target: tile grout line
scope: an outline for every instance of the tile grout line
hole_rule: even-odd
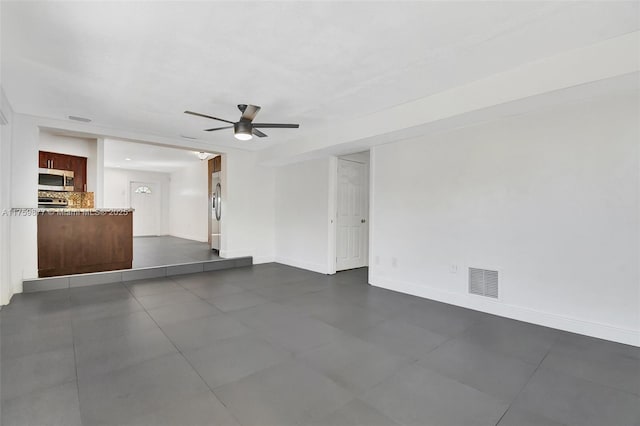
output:
[[[610,385],[592,380],[588,378],[575,375],[572,372],[564,371],[552,370],[559,374],[565,375],[576,380],[584,381],[597,386],[606,388],[610,390],[627,394],[640,400],[640,394],[637,394],[624,389],[614,387]],[[560,338],[559,335],[554,341],[545,357],[546,358],[556,344]]]
[[[423,356],[413,360],[403,367],[404,368],[416,364],[425,357],[448,342],[458,339],[458,338],[476,324],[472,324],[453,336],[447,338],[431,349],[425,352]],[[513,398],[505,411],[498,420],[495,426],[497,426],[506,414],[517,397],[524,389],[537,370],[538,370],[544,360],[550,352],[552,346],[550,346],[545,355],[538,364],[521,390]],[[473,386],[469,385],[447,376],[443,376],[451,380],[479,391],[483,392]],[[368,390],[370,391],[377,387],[385,381],[381,381]],[[425,327],[415,325],[433,333],[435,332]],[[397,317],[393,319],[402,321],[403,320]]]
[[[183,286],[179,281],[173,278],[173,276],[168,276],[165,278],[167,278],[173,282],[186,291],[195,296],[199,299],[219,310],[215,305],[204,298],[195,293],[188,288]],[[224,312],[220,310],[220,312]]]
[[[521,394],[530,382],[533,377],[537,372],[551,351],[553,345],[552,343],[547,351],[527,380],[527,381],[519,391],[512,399],[507,408],[498,421],[494,426],[498,426],[499,424]],[[554,420],[553,418],[549,420]],[[554,342],[555,345],[555,339]]]
[[[80,423],[83,424],[82,415],[82,411],[80,405],[80,389],[79,385],[78,364],[77,356],[76,351],[76,337],[73,322],[73,316],[71,312],[71,291],[70,287],[67,291],[67,295],[69,303],[70,314],[69,318],[71,331],[72,335],[72,345],[74,360],[75,379],[78,401],[78,408],[80,420]]]
[[[167,339],[174,347],[179,354],[196,374],[205,385],[209,391],[227,410],[230,416],[239,424],[241,424],[234,414],[230,408],[225,405],[223,401],[219,399],[213,390],[202,376],[192,364],[186,357],[177,345],[169,337],[162,328],[157,322],[149,313],[146,308],[137,298],[129,288],[125,285],[123,285],[136,301],[140,304],[144,311]],[[177,282],[169,277],[164,277],[169,279],[177,283]],[[178,284],[180,287],[185,288],[183,287]]]
[[[292,360],[299,362],[303,362],[303,357],[304,353],[308,353],[318,349],[319,348],[326,345],[331,344],[336,340],[332,339],[330,342],[326,342],[310,348],[303,353],[296,354],[291,351],[285,347],[280,345],[276,345],[274,346],[286,351],[290,353]],[[309,368],[334,383],[338,386],[344,389],[340,384],[336,382],[330,377],[325,375],[323,371],[317,370],[314,366],[304,363]],[[362,396],[365,392],[359,394],[346,390],[354,395],[354,399]],[[250,290],[238,287],[247,292],[262,297],[261,295]],[[191,292],[189,289],[183,286],[176,280],[171,279],[175,282],[181,287],[190,292]],[[245,325],[250,328],[252,333],[260,332],[246,324]],[[411,361],[406,365],[410,365],[418,361],[417,359]],[[278,300],[269,301],[268,303],[274,303],[278,304]],[[322,322],[332,327],[332,325],[324,322],[324,321],[317,319],[317,320]],[[211,304],[216,307],[206,299],[201,299],[206,302]],[[384,380],[381,381],[372,386],[372,388],[376,386]],[[305,316],[303,317],[307,318],[316,319],[310,316]],[[211,391],[215,394],[214,388],[211,388]],[[192,292],[195,296],[199,297],[198,295]],[[339,329],[338,329],[342,332],[347,334],[349,334]],[[352,337],[359,339],[357,336],[353,336]],[[249,307],[244,309],[249,309],[253,307]],[[304,293],[303,295],[310,294],[308,293]],[[237,311],[243,310],[242,308]],[[225,312],[222,313],[226,314]]]
[[[214,304],[192,292],[187,288],[182,286],[177,280],[172,280],[175,282],[181,287],[215,308],[218,309]],[[250,325],[238,320],[238,321],[251,330],[251,333],[260,333],[260,330],[257,329]],[[278,344],[279,345],[274,345],[277,347],[291,353],[293,359],[297,357],[288,349]],[[238,309],[231,312],[237,312],[245,310],[254,308],[256,306],[250,306],[250,307]],[[229,315],[229,312],[221,311],[220,309],[222,315]],[[248,290],[240,288],[244,291],[256,295],[256,293],[252,293]],[[272,301],[264,303],[276,303],[278,302]],[[268,343],[272,344],[271,342]]]
[[[425,352],[423,356],[418,358],[414,358],[404,366],[401,367],[388,377],[371,387],[366,393],[381,385],[388,379],[398,373],[399,370],[415,365],[419,362],[425,357],[443,345],[448,342],[456,339],[468,329],[466,329],[459,333],[454,336],[448,338],[437,345],[433,348]],[[442,375],[449,379],[457,382],[465,386],[475,389],[475,388],[467,384],[458,381],[452,378]],[[416,327],[419,327],[436,334],[438,334],[428,329],[416,325]],[[433,371],[429,368],[418,365],[418,367]],[[377,348],[381,348],[375,344]]]
[[[290,356],[291,360],[296,360],[297,356],[291,351],[282,345],[271,342],[265,340],[269,345],[287,352]],[[192,292],[187,288],[182,286],[177,280],[171,279],[175,282],[181,287],[190,292],[204,301],[217,309],[217,307],[206,299],[202,298],[196,294]],[[260,331],[249,325],[241,321],[238,321],[245,326],[250,330],[249,335],[256,335],[256,333],[260,333]],[[213,388],[210,387],[211,391],[217,397],[217,395],[214,390],[223,385],[220,386]],[[221,342],[228,339],[233,339],[233,336],[228,338],[220,339],[220,343]],[[249,307],[245,308],[236,310],[237,311],[241,311],[245,309],[250,309],[253,307]],[[221,311],[222,315],[227,315],[227,312]],[[250,291],[240,288],[244,291],[248,292]],[[286,362],[287,361],[282,361],[277,364]],[[225,404],[218,398],[223,405]],[[260,336],[259,339],[263,340]],[[258,373],[255,372],[251,374]],[[231,285],[233,284],[228,284]]]

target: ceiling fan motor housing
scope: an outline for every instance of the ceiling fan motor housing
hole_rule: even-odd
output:
[[[247,120],[240,120],[234,124],[234,134],[237,138],[242,139],[251,139],[252,135],[252,123]]]

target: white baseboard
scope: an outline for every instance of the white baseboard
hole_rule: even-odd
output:
[[[253,259],[253,264],[271,263],[276,261],[274,255],[253,255],[252,250],[237,249],[233,250],[220,250],[220,256],[224,258],[244,257],[251,256]]]
[[[316,272],[323,274],[329,274],[327,265],[320,264],[289,258],[278,256],[274,257],[276,262],[291,266]]]
[[[640,347],[640,330],[622,328],[606,324],[578,319],[515,305],[506,304],[498,301],[488,300],[472,295],[457,293],[446,292],[419,284],[378,277],[370,275],[369,280],[371,285],[391,290],[479,311],[561,330]]]
[[[274,263],[276,260],[274,256],[255,256],[257,257],[253,257],[253,264]]]
[[[172,233],[167,235],[171,236],[194,241],[195,241],[207,243],[209,241],[206,239],[203,240],[201,237],[196,236],[183,234],[177,233]]]
[[[252,256],[251,250],[235,249],[237,250],[221,250],[219,251],[220,257],[227,258],[243,257]]]

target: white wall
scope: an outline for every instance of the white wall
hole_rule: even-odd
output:
[[[40,137],[39,150],[83,157],[87,157],[87,192],[101,192],[97,184],[98,180],[99,168],[103,164],[98,165],[98,145],[96,139],[81,138],[56,135],[46,132],[40,132]],[[33,161],[37,162],[37,158]]]
[[[11,186],[11,149],[13,125],[13,111],[2,89],[0,87],[0,111],[8,123],[0,127],[0,305],[7,304],[13,291],[12,288],[10,270],[10,261],[11,241],[10,237],[11,229],[11,220],[10,216],[6,214],[11,208],[11,200],[10,196]]]
[[[426,138],[420,138],[376,147],[372,152],[372,245],[370,279],[372,284],[505,316],[640,346],[639,199],[639,159],[638,92],[629,95],[587,101]],[[467,294],[467,267],[498,269],[501,275],[500,300],[496,302]],[[451,265],[457,265],[458,273],[450,273]],[[392,258],[397,258],[397,267],[392,267]]]
[[[24,208],[33,209],[37,208],[38,157],[39,137],[39,128],[32,118],[21,114],[13,114],[13,134],[11,146],[11,179],[10,202],[11,208]],[[36,217],[31,215],[15,215],[11,217],[10,236],[10,294],[22,292],[22,280],[37,277],[37,224]]]
[[[260,166],[256,162],[256,155],[250,152],[234,151],[222,155],[222,214],[220,224],[221,241],[220,256],[226,257],[252,256],[254,263],[274,262],[274,192],[275,172],[273,168]],[[201,241],[208,241],[208,171],[207,162],[203,161],[194,166],[187,167],[171,174],[170,235]]]
[[[207,161],[202,161],[190,166],[185,167],[175,172],[171,173],[169,189],[170,194],[169,223],[169,233],[174,236],[204,242],[208,241],[208,170]]]
[[[275,221],[276,261],[282,263],[307,269],[322,273],[330,273],[329,253],[331,252],[329,235],[333,228],[328,206],[332,195],[329,182],[336,171],[331,158],[325,158],[279,167],[276,171],[276,217]]]
[[[120,168],[104,168],[104,189],[103,194],[104,198],[103,203],[106,208],[127,208],[131,207],[130,189],[130,182],[149,182],[154,183],[160,192],[160,208],[158,212],[160,224],[160,235],[168,235],[170,232],[170,216],[169,207],[171,203],[170,196],[170,175],[166,173],[121,169]]]
[[[238,151],[234,151],[224,154],[222,160],[222,208],[221,231],[221,249],[220,253],[222,257],[253,256],[253,263],[274,262],[274,238],[275,172],[273,168],[260,166],[257,162],[255,153]]]

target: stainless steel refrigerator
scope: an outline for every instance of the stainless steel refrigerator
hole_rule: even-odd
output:
[[[220,172],[216,172],[211,175],[213,192],[212,196],[211,223],[211,248],[220,251],[220,223],[222,210],[221,195],[221,185]]]

